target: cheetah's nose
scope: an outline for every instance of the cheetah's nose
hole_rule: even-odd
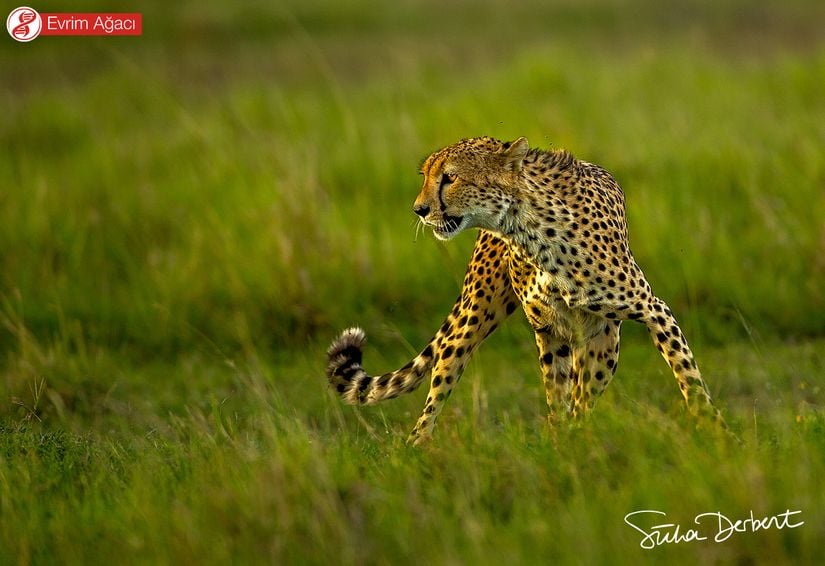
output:
[[[420,217],[423,218],[429,213],[430,209],[430,207],[424,204],[414,205],[413,209],[415,213],[416,214]]]

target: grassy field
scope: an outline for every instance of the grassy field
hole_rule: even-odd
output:
[[[145,7],[141,38],[40,38],[26,45],[0,40],[0,440],[0,564],[96,563],[459,564],[818,563],[825,552],[825,71],[825,4],[813,1],[759,2],[531,1],[435,2],[251,2],[234,9],[216,0]],[[439,422],[432,445],[416,450],[403,443],[424,403],[425,390],[371,409],[346,408],[326,387],[324,349],[340,329],[358,323],[368,332],[367,369],[378,373],[402,366],[439,325],[456,297],[474,235],[443,243],[415,232],[412,208],[420,160],[437,147],[474,135],[527,136],[533,146],[563,147],[612,171],[626,190],[631,247],[655,289],[676,311],[718,404],[743,444],[735,447],[694,432],[671,375],[642,328],[625,324],[619,372],[590,420],[574,427],[547,429],[533,336],[523,316],[515,316],[479,351]],[[799,511],[803,526],[641,549],[641,535],[623,522],[627,512],[660,509],[685,532],[700,513],[719,512],[733,520]],[[90,2],[78,10],[112,11],[112,3]]]

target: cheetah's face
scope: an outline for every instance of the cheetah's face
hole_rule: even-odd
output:
[[[463,141],[438,151],[427,158],[420,171],[425,180],[413,208],[425,224],[431,226],[436,237],[442,240],[450,239],[463,230],[476,227],[496,231],[501,227],[502,220],[514,198],[521,166],[528,149],[526,138],[520,138],[514,142],[503,143],[491,138],[477,138]]]

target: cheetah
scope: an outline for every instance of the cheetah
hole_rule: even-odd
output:
[[[597,165],[581,161],[565,150],[546,151],[530,147],[523,136],[510,143],[484,137],[463,140],[431,154],[422,165],[423,186],[412,207],[421,222],[431,228],[436,238],[447,241],[466,229],[480,229],[460,294],[449,315],[427,345],[404,368],[374,377],[362,368],[362,349],[366,336],[360,328],[348,328],[329,346],[326,372],[330,383],[345,403],[369,405],[413,391],[429,377],[430,389],[423,412],[407,440],[418,445],[430,438],[436,421],[474,351],[520,304],[535,334],[550,422],[588,413],[617,370],[621,322],[631,320],[645,324],[655,345],[672,370],[690,413],[725,428],[723,417],[714,404],[685,337],[668,305],[654,294],[628,247],[624,193],[612,175]]]

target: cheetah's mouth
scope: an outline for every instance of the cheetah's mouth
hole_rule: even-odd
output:
[[[444,214],[441,221],[433,225],[433,232],[436,237],[441,240],[448,240],[455,236],[459,232],[466,228],[468,223],[468,216],[459,216],[457,217]]]

